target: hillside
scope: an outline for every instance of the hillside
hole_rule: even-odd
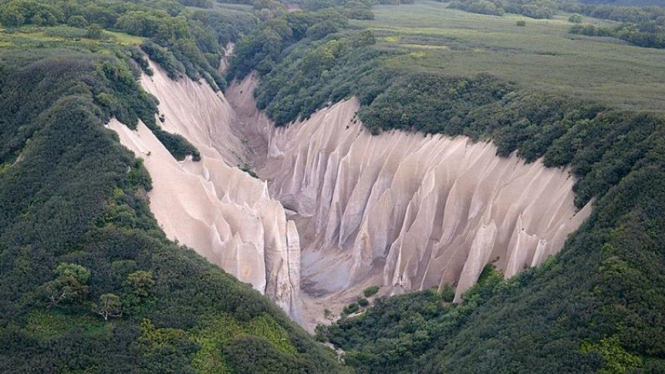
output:
[[[258,104],[280,126],[298,118],[315,117],[318,108],[352,95],[358,97],[361,106],[357,117],[376,134],[396,129],[468,136],[474,139],[492,139],[503,157],[515,152],[530,163],[541,158],[550,167],[568,166],[577,180],[574,189],[578,208],[594,198],[592,217],[567,241],[561,253],[542,266],[505,281],[495,274],[487,284],[465,294],[461,306],[446,303],[452,299],[429,292],[376,300],[361,316],[343,317],[329,328],[319,328],[321,336],[346,351],[346,362],[361,372],[380,373],[390,368],[391,372],[620,372],[631,371],[658,372],[663,366],[662,275],[664,248],[659,232],[663,230],[663,139],[665,124],[658,101],[650,101],[649,83],[637,83],[645,76],[661,77],[663,51],[624,45],[606,40],[569,37],[563,20],[527,20],[526,29],[515,25],[513,16],[495,17],[445,9],[445,5],[427,2],[397,7],[377,6],[374,21],[351,22],[352,26],[317,40],[303,40],[285,49],[269,70],[257,65],[262,78],[255,92]],[[358,309],[357,304],[348,306],[349,314]],[[595,54],[604,49],[612,58]],[[251,60],[238,56],[238,65]],[[645,69],[630,79],[634,69]],[[621,81],[626,89],[611,87]]]
[[[665,241],[665,138],[663,8],[532,0],[432,2],[317,1],[220,3],[207,0],[88,1],[10,0],[0,2],[0,371],[10,373],[387,373],[665,373]]]
[[[332,352],[318,344],[268,299],[183,246],[168,240],[148,208],[147,197],[154,185],[141,159],[135,159],[103,125],[113,117],[134,128],[140,120],[148,125],[177,159],[199,152],[183,138],[158,130],[156,102],[136,82],[144,62],[134,45],[146,40],[114,31],[102,31],[101,36],[67,26],[45,27],[27,26],[15,32],[2,34],[3,46],[0,52],[0,270],[0,372],[7,373],[118,372],[185,373],[342,372]],[[205,64],[197,74],[205,75]]]

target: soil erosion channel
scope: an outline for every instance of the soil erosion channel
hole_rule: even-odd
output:
[[[175,82],[153,63],[154,76],[142,78],[143,88],[158,98],[163,130],[184,136],[201,151],[202,161],[176,161],[143,123],[134,131],[113,119],[108,126],[118,133],[122,144],[144,159],[155,188],[149,193],[151,209],[168,236],[183,243],[275,301],[294,319],[310,331],[324,319],[325,308],[337,315],[369,285],[381,285],[380,296],[454,284],[457,298],[476,282],[484,266],[492,262],[509,277],[525,268],[537,265],[561,249],[567,237],[590,215],[590,204],[578,211],[573,205],[573,180],[567,170],[547,168],[539,161],[527,164],[514,155],[504,158],[496,156],[496,146],[487,142],[473,142],[467,138],[392,131],[372,136],[354,116],[360,105],[354,97],[320,110],[308,119],[278,129],[256,107],[252,93],[258,82],[254,74],[234,84],[223,94],[212,90],[206,83],[183,78]]]

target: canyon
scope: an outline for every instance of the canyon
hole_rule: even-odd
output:
[[[567,170],[547,168],[539,161],[527,164],[515,154],[501,159],[492,142],[474,142],[467,138],[392,131],[372,136],[356,117],[359,103],[354,97],[323,108],[309,118],[278,128],[256,107],[252,93],[259,81],[254,74],[232,84],[225,93],[215,92],[204,82],[196,82],[184,77],[174,82],[156,65],[152,63],[153,76],[142,76],[142,88],[158,98],[163,130],[182,135],[201,151],[201,161],[177,161],[142,122],[134,131],[114,119],[107,126],[118,134],[120,142],[142,159],[153,180],[153,190],[149,192],[151,210],[169,238],[179,241],[272,299],[295,320],[311,332],[317,323],[325,323],[324,309],[338,315],[344,305],[354,301],[366,286],[381,285],[380,295],[392,295],[414,290],[453,285],[456,289],[455,302],[476,282],[485,264],[492,263],[509,277],[528,267],[537,266],[561,249],[566,239],[590,215],[591,203],[579,210],[574,207],[573,180]]]

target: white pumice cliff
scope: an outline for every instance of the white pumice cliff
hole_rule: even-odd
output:
[[[142,123],[136,132],[113,120],[109,126],[118,132],[122,143],[144,159],[155,188],[150,193],[151,209],[169,237],[180,241],[276,301],[297,321],[310,330],[323,319],[324,308],[337,313],[370,285],[382,285],[381,294],[392,294],[451,284],[456,286],[456,300],[475,283],[485,265],[492,262],[509,277],[527,267],[536,266],[561,249],[566,238],[590,214],[590,204],[577,212],[573,204],[572,179],[565,170],[545,168],[541,161],[526,164],[516,156],[497,158],[495,145],[485,142],[474,142],[464,137],[426,136],[416,133],[388,132],[373,137],[355,117],[359,102],[353,98],[324,108],[306,120],[278,129],[256,108],[252,93],[257,82],[253,75],[230,87],[224,95],[213,92],[209,86],[184,78],[174,83],[154,64],[155,76],[142,78],[143,87],[159,99],[164,130],[182,135],[200,150],[203,160],[177,162]],[[266,183],[240,170],[238,166],[251,167]]]
[[[227,97],[239,116],[248,141],[259,154],[253,157],[257,174],[268,182],[271,196],[280,200],[298,227],[303,248],[301,270],[306,327],[321,321],[324,308],[339,310],[342,304],[354,301],[365,286],[381,284],[383,293],[392,294],[449,284],[456,285],[456,301],[461,300],[461,294],[475,283],[485,265],[492,262],[509,277],[523,269],[538,265],[561,249],[566,239],[590,214],[591,204],[578,211],[574,208],[573,179],[566,170],[545,168],[540,161],[528,164],[514,155],[507,158],[496,157],[496,146],[486,142],[473,142],[465,137],[426,136],[422,134],[393,131],[373,137],[354,116],[360,106],[356,99],[346,100],[319,111],[310,118],[283,128],[275,128],[265,116],[256,111],[252,93],[258,81],[252,76],[227,90]]]
[[[236,121],[235,113],[222,95],[213,91],[207,84],[194,82],[186,78],[173,82],[158,66],[151,64],[154,73],[153,77],[143,76],[141,82],[144,89],[158,98],[160,115],[164,115],[163,129],[184,136],[201,152],[201,161],[195,162],[189,159],[178,163],[144,124],[140,123],[136,132],[115,120],[108,125],[119,134],[121,143],[145,160],[145,165],[153,180],[153,190],[149,192],[151,210],[168,237],[192,248],[207,259],[268,296],[284,309],[294,321],[300,322],[299,275],[300,252],[299,237],[294,222],[287,220],[282,204],[270,198],[266,183],[237,168],[243,165],[244,146],[230,125]]]

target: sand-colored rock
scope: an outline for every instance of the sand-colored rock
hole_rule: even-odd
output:
[[[234,51],[235,47],[235,43],[231,42],[229,42],[225,47],[223,56],[220,62],[219,71],[222,74],[226,72],[228,68],[229,64],[229,60]]]
[[[455,284],[457,288],[456,299],[476,282],[484,266],[493,261],[508,277],[539,263],[560,250],[568,234],[575,230],[590,213],[590,205],[577,212],[573,204],[572,179],[566,170],[545,168],[541,161],[526,164],[515,155],[505,158],[496,157],[496,146],[462,137],[426,136],[417,133],[389,132],[373,137],[354,116],[360,104],[353,98],[320,110],[309,119],[278,129],[256,108],[252,93],[258,81],[253,75],[228,89],[226,96],[212,91],[208,85],[184,78],[174,83],[154,64],[155,76],[141,79],[146,90],[159,98],[164,130],[183,135],[201,151],[202,162],[177,162],[142,123],[136,132],[113,120],[109,126],[119,133],[121,142],[145,160],[155,185],[150,194],[151,209],[169,237],[180,241],[275,300],[295,319],[310,330],[323,319],[324,308],[337,313],[371,284],[382,285],[381,295]],[[238,169],[237,165],[253,168],[267,183],[252,177]]]
[[[236,121],[234,112],[221,94],[213,91],[207,84],[194,82],[186,78],[175,81],[170,80],[158,66],[150,64],[155,73],[153,77],[144,76],[141,82],[144,88],[159,99],[159,110],[165,120],[161,126],[167,131],[182,135],[201,151],[202,158],[199,163],[189,159],[178,163],[144,124],[140,124],[135,132],[115,120],[110,121],[109,127],[118,133],[122,144],[144,159],[145,165],[153,180],[153,190],[149,193],[151,210],[169,238],[191,247],[210,261],[269,296],[295,320],[300,321],[299,290],[299,269],[300,255],[299,238],[295,224],[288,220],[281,204],[269,196],[266,183],[240,170],[237,166],[243,164],[244,145],[230,125]]]
[[[360,105],[356,99],[346,100],[319,111],[310,118],[285,128],[274,128],[266,118],[254,108],[252,92],[257,80],[251,77],[228,89],[226,96],[241,118],[242,130],[255,149],[261,149],[264,156],[252,157],[259,176],[268,181],[271,196],[280,200],[298,226],[303,248],[301,264],[307,327],[321,321],[323,308],[338,307],[352,300],[367,284],[383,285],[382,292],[391,294],[452,284],[457,285],[456,300],[476,282],[484,266],[492,261],[509,277],[525,268],[537,265],[561,249],[568,234],[575,230],[590,213],[590,204],[578,212],[573,205],[572,179],[566,170],[545,168],[540,160],[527,165],[515,155],[505,158],[496,157],[496,146],[487,142],[473,142],[465,137],[452,138],[394,131],[372,136],[354,116]]]

